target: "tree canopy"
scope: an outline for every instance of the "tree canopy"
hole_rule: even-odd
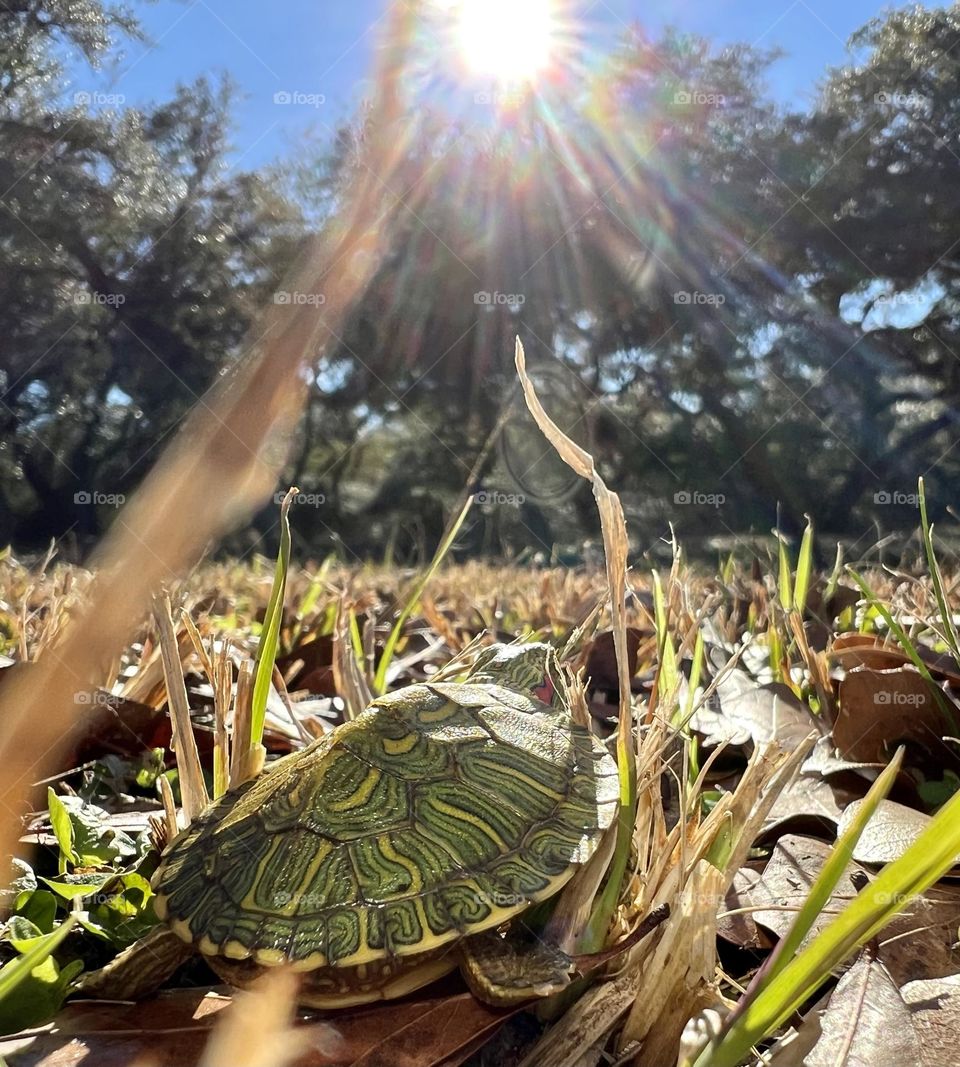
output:
[[[317,552],[409,553],[433,544],[459,492],[481,493],[463,551],[546,551],[593,536],[589,494],[556,465],[516,400],[513,335],[520,334],[549,409],[592,452],[627,504],[638,540],[660,537],[670,522],[693,537],[767,530],[777,518],[794,530],[811,514],[821,530],[857,541],[870,530],[914,525],[910,496],[918,473],[945,488],[957,474],[959,225],[954,210],[960,172],[960,9],[903,9],[866,25],[853,39],[857,65],[828,71],[808,113],[774,104],[763,80],[776,55],[669,32],[654,40],[634,29],[593,73],[454,111],[432,78],[410,79],[402,129],[377,130],[362,109],[331,143],[309,145],[281,171],[236,172],[229,157],[230,87],[201,80],[152,109],[94,108],[57,90],[64,48],[95,64],[137,27],[126,16],[93,3],[9,3],[0,17],[4,77],[0,84],[0,420],[0,539],[39,545],[50,536],[92,537],[111,519],[110,496],[130,492],[180,419],[242,348],[258,302],[324,296],[282,293],[279,280],[298,243],[336,214],[339,189],[363,171],[377,139],[390,138],[399,162],[383,201],[395,207],[384,254],[341,333],[316,354],[310,404],[293,448],[290,475],[317,503],[296,521]]]

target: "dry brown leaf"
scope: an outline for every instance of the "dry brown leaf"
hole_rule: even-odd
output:
[[[921,897],[912,900],[904,911],[893,919],[881,934],[879,956],[899,984],[915,979],[937,979],[957,972],[960,968],[960,954],[955,947],[960,916],[960,888],[946,883],[940,883]]]
[[[910,665],[912,661],[901,648],[886,644],[883,638],[870,634],[849,633],[838,635],[833,641],[829,654],[843,669],[852,670],[860,666],[878,670],[885,670]],[[960,685],[960,674],[949,657],[938,655],[922,645],[915,645],[918,654],[934,675],[949,679],[953,683]]]
[[[299,642],[290,652],[278,657],[276,662],[289,692],[305,690],[312,696],[337,696],[334,679],[333,662],[333,636],[322,634],[312,634],[306,639]]]
[[[704,735],[704,744],[709,748],[725,743],[741,746],[751,743],[758,745],[773,741],[786,751],[794,751],[811,733],[820,734],[823,730],[822,724],[787,686],[778,684],[760,685],[746,672],[733,667],[720,677],[715,689],[715,703],[719,705],[718,710],[706,705],[697,710],[691,721],[691,727]]]
[[[844,809],[859,796],[854,791],[818,776],[800,773],[787,786],[778,797],[764,824],[763,833],[768,836],[774,831],[799,833],[808,832],[815,833],[817,829],[833,831],[840,819]]]
[[[899,858],[929,825],[932,820],[930,816],[913,808],[886,799],[881,801],[870,818],[854,850],[853,857],[857,862],[874,865],[880,865]],[[861,808],[863,801],[859,800],[851,803],[843,814],[838,825],[838,835],[844,833]]]
[[[841,978],[819,1020],[821,1036],[804,1060],[805,1067],[904,1067],[918,1063],[920,1058],[920,1041],[910,1012],[886,967],[868,951],[864,951]]]
[[[779,937],[783,936],[792,924],[797,910],[805,900],[831,849],[831,845],[818,839],[797,835],[784,835],[776,844],[761,877],[750,887],[740,890],[733,899],[728,897],[728,906],[752,908],[753,920]],[[851,877],[858,868],[851,863],[840,878],[828,903],[814,922],[806,941],[810,940],[845,907],[857,892]]]
[[[960,917],[960,888],[942,882],[922,896],[904,903],[904,907],[879,936],[879,957],[898,983],[914,978],[934,978],[960,970],[960,954],[952,947]],[[814,838],[786,834],[777,844],[761,877],[755,880],[741,878],[726,899],[727,909],[749,909],[754,922],[781,938],[786,933],[831,850],[831,844]],[[866,871],[852,862],[841,877],[827,904],[814,922],[805,944],[847,906],[857,891],[851,875]]]
[[[957,764],[956,754],[941,739],[950,729],[937,699],[951,700],[943,693],[939,693],[911,666],[887,670],[859,667],[848,672],[840,684],[837,715],[833,728],[834,743],[839,753],[847,759],[875,762],[885,762],[902,741],[923,747],[930,753],[932,762],[939,767]]]
[[[232,998],[218,993],[184,989],[167,991],[139,1004],[112,1002],[79,1002],[68,1005],[50,1027],[0,1040],[0,1056],[5,1056],[10,1067],[130,1067],[136,1058],[149,1056],[154,1067],[197,1067],[208,1036],[226,1015]],[[290,1067],[454,1067],[493,1036],[515,1010],[501,1011],[482,1004],[465,991],[451,996],[436,996],[386,1003],[338,1013],[325,1020],[307,1012],[290,1031],[299,1047]],[[267,1033],[271,1019],[285,1019],[284,1005],[265,1013],[262,1000],[260,1009],[248,1014],[252,1030]],[[255,1067],[279,1067],[281,1047],[275,1041]],[[208,1060],[207,1067],[244,1067],[251,1060]],[[256,1032],[249,1034],[249,1048],[264,1049]]]
[[[754,950],[773,947],[774,939],[758,926],[751,911],[752,893],[762,875],[762,868],[757,865],[749,865],[737,871],[725,897],[724,906],[717,918],[717,935],[740,947]]]
[[[876,776],[876,772],[881,770],[886,766],[887,760],[871,762],[847,760],[837,754],[832,736],[824,736],[818,739],[811,754],[800,769],[803,775],[817,775],[827,778],[838,775],[857,776],[871,782]]]
[[[911,1010],[913,1022],[920,1039],[920,1064],[924,1067],[955,1067],[960,1057],[960,973],[936,979],[907,982],[900,990],[902,997]]]

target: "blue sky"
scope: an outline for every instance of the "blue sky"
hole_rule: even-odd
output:
[[[323,135],[361,99],[378,28],[385,14],[389,0],[159,0],[148,3],[133,1],[132,6],[152,40],[152,44],[127,43],[124,57],[115,68],[91,79],[87,72],[77,72],[72,91],[111,94],[120,103],[137,104],[165,98],[177,81],[190,81],[202,72],[228,72],[238,87],[233,143],[235,165],[251,167],[294,151],[304,128],[311,125]],[[780,47],[788,54],[773,68],[770,86],[778,100],[802,108],[811,101],[817,80],[828,66],[845,62],[847,36],[882,9],[875,0],[657,0],[642,4],[632,0],[570,0],[569,8],[587,39],[602,49],[631,23],[639,22],[652,30],[669,23],[723,42],[744,41],[766,47]],[[273,102],[278,91],[300,95],[284,106]]]

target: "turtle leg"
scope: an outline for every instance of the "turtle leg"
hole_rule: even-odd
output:
[[[566,988],[577,971],[577,962],[556,946],[542,941],[525,942],[500,936],[495,932],[486,932],[465,938],[460,946],[461,972],[472,993],[479,999],[495,1006],[512,1006],[531,999],[549,996]]]
[[[180,966],[194,955],[194,950],[167,927],[160,926],[121,952],[106,966],[83,976],[73,990],[82,996],[104,999],[138,1000],[156,991]]]
[[[562,991],[578,976],[586,975],[620,955],[637,944],[668,918],[670,911],[668,904],[662,904],[647,914],[631,933],[612,946],[594,953],[571,956],[549,942],[541,940],[520,940],[515,932],[504,937],[490,931],[465,938],[460,946],[461,972],[471,991],[477,998],[496,1006],[511,1006],[530,999],[546,997]]]

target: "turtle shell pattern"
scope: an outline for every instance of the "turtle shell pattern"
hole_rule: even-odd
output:
[[[285,757],[260,778],[222,796],[170,844],[154,877],[156,911],[180,936],[206,954],[270,966],[288,962],[297,970],[357,966],[371,961],[426,952],[466,935],[489,929],[555,893],[593,853],[618,807],[617,765],[602,743],[567,713],[501,684],[415,684],[375,701],[364,713],[300,752]]]

